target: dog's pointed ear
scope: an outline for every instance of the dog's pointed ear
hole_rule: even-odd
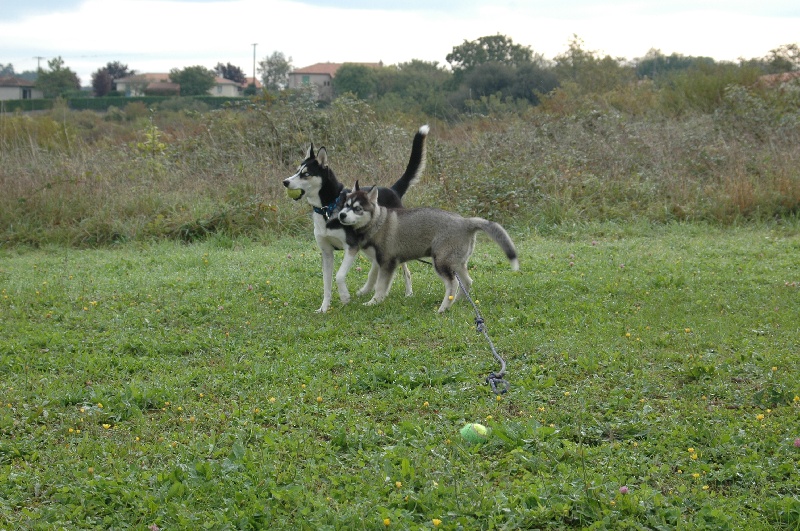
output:
[[[355,192],[359,191],[359,182],[357,179],[355,182],[354,190]]]
[[[317,157],[316,157],[319,164],[324,168],[328,167],[327,158],[327,152],[325,147],[324,146],[319,148],[317,152]]]
[[[377,203],[378,197],[378,193],[379,191],[377,186],[374,186],[369,190],[368,197],[371,203]]]
[[[313,142],[312,144],[311,142],[310,146],[306,152],[305,157],[305,159],[311,159],[315,158]]]

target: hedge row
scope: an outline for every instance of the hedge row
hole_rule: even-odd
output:
[[[188,100],[201,102],[211,109],[221,108],[230,103],[246,101],[246,98],[238,97],[208,96],[159,97],[155,96],[144,96],[142,97],[118,97],[88,98],[70,98],[66,100],[68,107],[74,110],[91,110],[105,113],[111,105],[120,109],[129,103],[139,101],[148,106],[155,106],[171,100],[179,100],[183,102]],[[56,100],[50,99],[29,99],[25,100],[6,100],[0,101],[0,112],[48,110],[52,108]]]
[[[27,99],[23,100],[0,100],[0,112],[32,111],[45,110],[51,109],[53,105],[53,100],[43,99]]]

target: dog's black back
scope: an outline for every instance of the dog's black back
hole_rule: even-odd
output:
[[[424,169],[426,156],[425,141],[428,131],[428,126],[423,126],[414,136],[410,158],[404,173],[390,188],[378,186],[378,203],[382,206],[389,208],[403,208],[402,197],[417,179]],[[343,204],[345,199],[353,191],[344,187],[335,177],[329,167],[325,166],[322,170],[329,173],[331,180],[339,191],[337,195],[330,195],[330,203],[336,198],[336,205],[329,213],[329,217],[326,224],[328,228],[343,228],[338,219],[338,212]],[[362,187],[363,192],[368,192],[374,187]],[[328,204],[327,200],[323,199],[323,204]],[[355,186],[358,190],[358,180]]]

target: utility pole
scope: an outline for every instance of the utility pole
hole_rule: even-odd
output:
[[[258,43],[254,43],[252,44],[253,48],[253,77],[252,82],[253,80],[253,85],[255,88],[256,82],[256,47]]]
[[[42,59],[46,59],[46,57],[40,56],[35,56],[32,58],[37,59],[37,72],[41,70],[40,62]]]

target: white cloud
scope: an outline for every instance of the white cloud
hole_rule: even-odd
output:
[[[42,13],[46,1],[31,2],[32,15],[0,19],[0,63],[12,63],[17,71],[36,69],[36,56],[63,56],[66,66],[77,72],[86,86],[92,73],[111,61],[120,61],[137,70],[152,72],[201,65],[211,68],[219,62],[230,62],[251,74],[254,42],[258,60],[280,50],[298,67],[318,62],[368,61],[392,64],[419,59],[445,64],[445,57],[455,45],[487,35],[502,34],[550,59],[566,50],[571,37],[576,33],[590,50],[629,59],[643,56],[652,47],[667,53],[708,56],[721,60],[760,57],[779,45],[797,42],[800,19],[800,3],[772,1],[755,3],[742,0],[679,0],[669,3],[610,1],[603,4],[581,0],[547,3],[516,0],[426,2],[415,0],[403,3],[368,0],[309,0],[305,2],[282,0],[238,0],[194,1],[132,0],[67,2],[69,10]]]

